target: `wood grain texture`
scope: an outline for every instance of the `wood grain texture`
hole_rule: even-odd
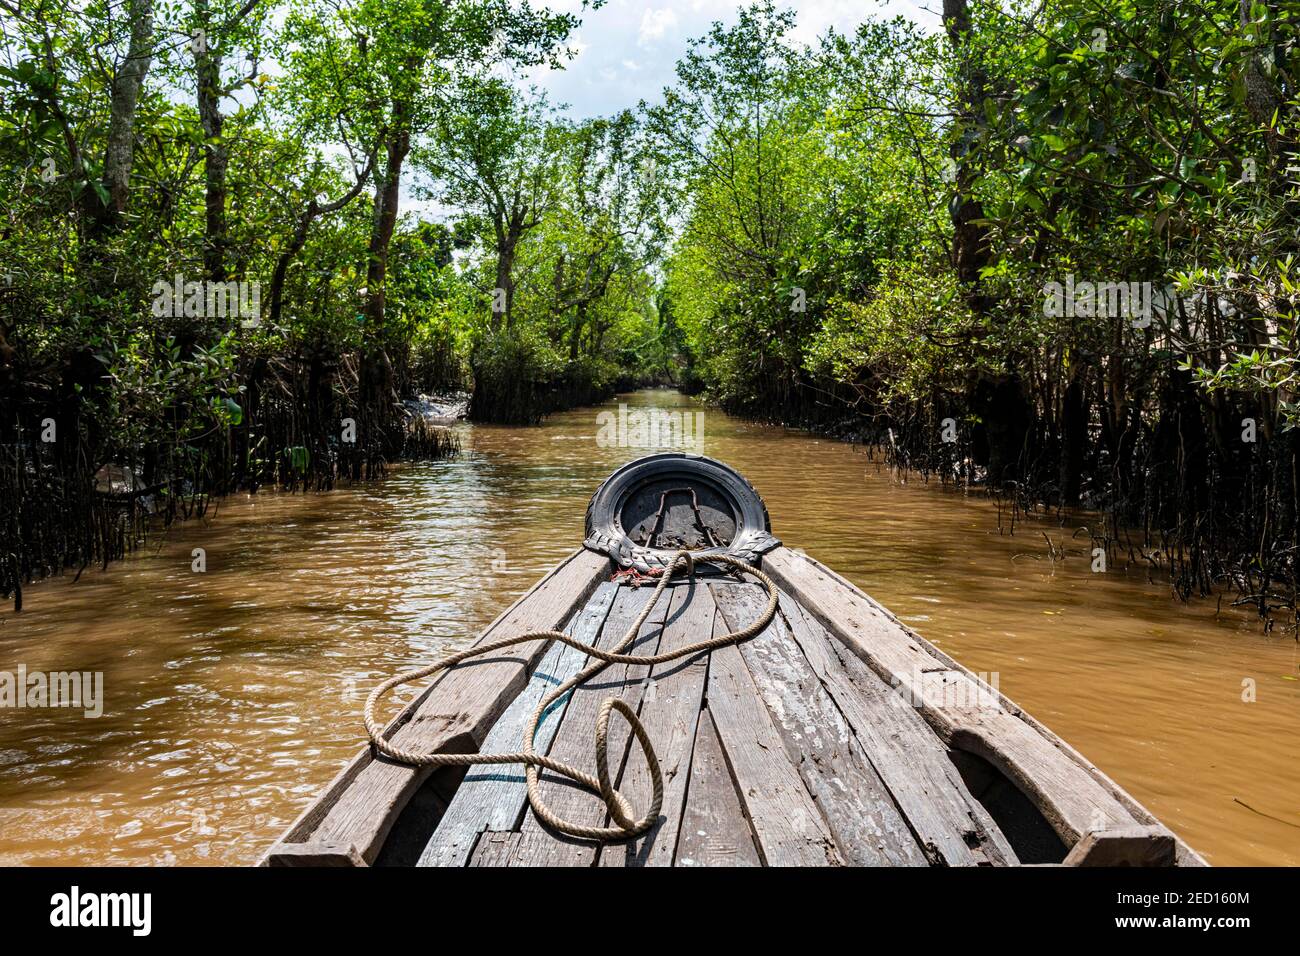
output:
[[[781,595],[781,611],[792,636],[855,733],[871,763],[909,823],[931,864],[958,866],[1015,863],[1015,853],[985,809],[971,793],[932,728],[908,702],[800,608],[788,595]]]
[[[1022,720],[1006,699],[949,659],[941,659],[928,643],[910,632],[866,595],[812,559],[780,547],[764,557],[764,568],[810,615],[892,685],[903,689],[923,716],[949,746],[977,754],[996,766],[1030,799],[1068,847],[1090,830],[1132,826],[1136,821],[1128,806],[1117,798],[1115,791],[1057,744],[1056,737]]]
[[[507,831],[516,828],[528,797],[523,765],[487,765],[470,767],[418,862],[419,866],[465,866],[483,831]],[[520,751],[526,728],[541,699],[588,664],[588,657],[584,652],[557,641],[548,650],[523,689],[497,721],[485,739],[482,749],[486,754]],[[613,583],[602,582],[584,608],[575,615],[564,631],[578,640],[591,644],[596,643],[619,588]],[[536,752],[547,753],[572,697],[572,692],[550,706],[538,729],[534,744]]]
[[[752,641],[651,668],[615,664],[561,702],[539,732],[538,750],[591,770],[595,716],[604,698],[615,694],[637,710],[659,755],[666,796],[657,826],[639,840],[601,845],[548,832],[527,806],[521,767],[471,768],[421,859],[422,864],[486,866],[799,865],[1007,865],[1017,863],[1010,845],[952,762],[977,754],[991,779],[1001,776],[1032,802],[1071,852],[1066,862],[1078,865],[1204,865],[1204,861],[1087,760],[990,686],[914,633],[852,584],[810,558],[779,547],[762,564],[783,590],[778,618]],[[387,726],[386,737],[425,753],[518,750],[524,723],[543,693],[584,665],[585,654],[539,641],[442,675]],[[393,825],[430,772],[374,758],[368,747],[350,763],[262,860],[265,866],[373,865]],[[485,629],[476,642],[561,626],[604,648],[617,643],[653,592],[608,584],[609,559],[583,550],[566,559]],[[650,655],[727,633],[757,617],[764,597],[755,585],[706,578],[668,586],[631,651]],[[616,784],[638,811],[649,803],[649,768],[617,715],[610,723],[610,759]],[[610,822],[599,798],[543,772],[546,801],[564,818],[599,826]],[[397,833],[417,818],[435,820],[441,804],[427,812],[412,804]]]
[[[280,843],[267,855],[264,865],[277,868],[292,867],[326,868],[337,867],[355,867],[367,865],[355,848],[350,845],[329,844],[312,842],[294,844]]]
[[[518,852],[520,834],[516,831],[501,832],[487,831],[480,835],[472,852],[468,865],[472,867],[499,867],[508,866]]]
[[[831,832],[800,775],[789,759],[783,740],[771,719],[738,648],[733,644],[714,649],[709,660],[708,707],[718,731],[719,738],[755,836],[764,863],[769,866],[813,866],[840,865],[844,862]],[[729,629],[719,614],[714,633],[719,636]]]
[[[693,753],[689,786],[674,861],[676,867],[757,867],[763,865],[752,832],[709,712],[706,708],[700,716]]]
[[[784,744],[787,757],[796,768],[830,828],[845,861],[854,865],[928,866],[928,861],[886,786],[882,782],[834,699],[828,694],[778,613],[763,632],[738,647],[760,696]],[[714,595],[728,630],[737,631],[760,616],[768,598],[765,591],[756,584],[713,584]]]
[[[672,865],[689,779],[691,759],[710,660],[707,654],[698,654],[654,666],[642,695],[639,716],[657,752],[663,776],[664,798],[659,823],[641,838],[602,846],[598,855],[598,866],[668,866]],[[660,654],[706,639],[713,631],[716,608],[710,590],[698,581],[673,587],[674,596],[659,645]],[[648,766],[639,746],[629,747],[624,767],[616,785],[640,814],[652,797],[652,783]]]
[[[522,645],[510,656],[465,664],[439,676],[426,691],[391,722],[384,736],[405,748],[425,752],[476,752],[499,715],[523,687],[528,673],[546,650],[544,642]],[[353,845],[367,862],[373,862],[396,817],[431,771],[374,758],[367,747],[340,776],[341,785],[332,789],[300,818],[300,824],[311,821],[312,827],[296,825],[293,830],[299,840]],[[610,565],[606,556],[582,550],[567,558],[484,630],[475,644],[532,631],[561,628],[607,576]]]
[[[1123,829],[1099,831],[1087,834],[1066,856],[1063,865],[1089,867],[1167,867],[1176,865],[1177,855],[1173,835],[1162,827],[1135,826]]]

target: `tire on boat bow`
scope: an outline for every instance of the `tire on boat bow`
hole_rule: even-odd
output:
[[[657,573],[670,564],[675,553],[685,548],[697,558],[706,560],[710,555],[727,554],[754,565],[762,554],[781,544],[773,535],[765,504],[753,486],[734,469],[712,458],[682,453],[662,453],[638,459],[619,468],[598,487],[587,509],[585,547],[611,556],[621,568],[634,568],[641,573]]]

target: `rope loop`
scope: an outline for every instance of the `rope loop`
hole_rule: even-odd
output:
[[[486,764],[524,764],[529,803],[537,817],[550,828],[571,836],[602,841],[636,838],[657,823],[664,799],[663,773],[652,741],[634,709],[620,698],[605,698],[598,713],[595,728],[596,777],[534,750],[537,730],[547,710],[559,699],[613,663],[653,666],[749,639],[762,632],[774,618],[778,602],[778,588],[766,574],[738,558],[718,553],[699,560],[704,563],[729,566],[733,571],[754,577],[767,589],[768,601],[763,613],[753,622],[740,630],[655,655],[635,655],[623,653],[634,641],[666,586],[682,566],[690,579],[696,576],[696,559],[689,551],[681,550],[659,576],[655,591],[617,644],[607,651],[556,630],[535,631],[453,653],[430,665],[394,675],[377,686],[368,697],[362,714],[369,739],[377,754],[410,766],[466,766]],[[401,749],[386,738],[374,712],[380,699],[393,688],[454,667],[467,659],[536,640],[558,641],[585,653],[592,661],[541,699],[526,729],[520,752],[501,754],[464,754],[418,753]],[[607,741],[610,718],[615,710],[624,718],[645,757],[652,781],[652,798],[645,814],[638,820],[630,802],[612,785]],[[552,812],[540,793],[540,769],[547,769],[593,792],[604,801],[613,827],[593,827],[567,821]]]
[[[663,785],[662,774],[657,755],[642,722],[630,705],[618,698],[606,698],[596,718],[596,761],[601,794],[609,810],[611,818],[630,836],[646,832],[657,820],[663,801]],[[607,749],[608,726],[611,713],[616,710],[625,718],[647,761],[653,788],[651,805],[641,820],[634,820],[630,805],[613,786],[610,778]]]

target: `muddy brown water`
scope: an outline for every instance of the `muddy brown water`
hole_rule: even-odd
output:
[[[579,409],[531,429],[459,426],[465,452],[457,459],[402,468],[380,483],[317,495],[260,494],[225,500],[210,518],[177,528],[111,569],[29,587],[23,613],[0,612],[0,671],[98,671],[104,674],[104,714],[96,719],[67,709],[0,709],[0,864],[249,864],[259,855],[356,751],[364,736],[358,711],[369,688],[384,676],[466,643],[507,604],[580,542],[587,499],[604,475],[648,449],[611,446],[596,409]],[[1180,604],[1141,570],[1093,573],[1085,542],[1050,522],[1022,522],[1014,535],[998,534],[996,509],[988,500],[891,474],[848,445],[732,419],[670,391],[648,391],[621,398],[631,407],[703,413],[703,452],[737,466],[765,495],[777,536],[830,564],[968,667],[995,675],[1000,688],[1095,762],[1215,864],[1300,864],[1300,652],[1290,636],[1266,636],[1248,615],[1216,610],[1215,601]],[[1041,532],[1072,549],[1064,562],[1051,562]],[[207,572],[191,571],[194,548],[206,550]]]

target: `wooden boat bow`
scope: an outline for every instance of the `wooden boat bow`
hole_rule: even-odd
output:
[[[395,748],[425,754],[481,754],[515,750],[531,714],[547,711],[535,734],[535,752],[562,764],[591,765],[591,727],[610,694],[642,725],[665,771],[660,782],[625,726],[608,731],[612,783],[634,806],[647,807],[657,788],[662,805],[656,821],[635,839],[613,844],[556,834],[529,803],[526,775],[473,766],[410,766],[365,747],[265,855],[264,865],[1205,865],[1202,859],[1105,774],[999,692],[911,630],[861,590],[814,559],[777,542],[761,499],[749,483],[723,463],[693,455],[643,458],[616,471],[593,496],[587,517],[587,541],[481,632],[474,648],[537,631],[563,631],[567,640],[536,641],[434,675],[428,687],[381,731]],[[716,573],[652,588],[628,586],[622,570],[658,576],[685,544],[698,558],[726,554],[758,565],[777,587],[778,608],[759,635],[741,644],[715,640],[760,617],[763,589]],[[541,770],[539,783],[557,815],[596,830],[609,825],[603,802]],[[626,637],[633,650],[601,675],[598,688],[579,683],[541,709],[545,696],[590,666],[584,647],[611,649]]]

